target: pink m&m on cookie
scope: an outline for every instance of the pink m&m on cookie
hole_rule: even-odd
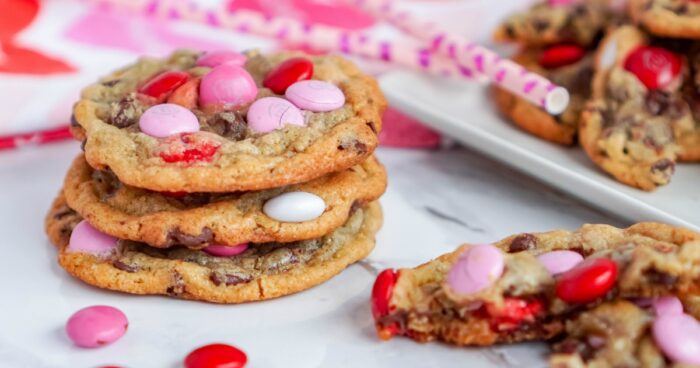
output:
[[[114,307],[97,305],[84,308],[73,314],[66,323],[66,331],[69,338],[78,346],[88,348],[92,348],[106,345],[115,341],[122,337],[125,333],[128,327],[128,321],[124,313]]]
[[[248,243],[244,243],[232,246],[224,245],[210,245],[203,249],[203,251],[211,255],[219,257],[229,257],[241,254],[248,249]]]
[[[466,295],[479,292],[493,284],[503,273],[505,265],[504,257],[499,249],[492,245],[488,244],[471,246],[463,252],[449,271],[447,281],[450,288],[456,293]]]
[[[692,316],[685,314],[665,314],[657,317],[652,326],[652,330],[655,341],[665,356],[675,363],[692,364],[700,364],[700,323]]]
[[[83,220],[75,226],[72,232],[67,250],[68,252],[79,253],[87,253],[99,256],[103,256],[111,254],[116,249],[118,239],[100,232],[87,222],[88,221]]]
[[[322,112],[335,110],[343,106],[345,102],[345,97],[342,91],[336,86],[328,82],[316,80],[305,80],[293,84],[287,88],[285,96],[299,108],[315,112]]]
[[[214,68],[207,74],[203,76],[200,85],[200,93],[199,98],[200,104],[204,106],[211,105],[218,105],[226,107],[233,107],[245,105],[254,100],[257,94],[257,87],[251,75],[244,69],[238,66],[230,64],[223,64]]]
[[[177,134],[195,132],[199,131],[200,127],[198,119],[191,111],[186,108],[176,104],[167,103],[152,106],[145,111],[141,116],[139,120],[139,128],[144,133],[157,138],[162,138]]]
[[[656,299],[651,303],[657,316],[665,315],[670,314],[682,314],[684,309],[682,302],[678,298],[674,296],[667,296]]]
[[[264,133],[279,129],[288,124],[304,126],[305,122],[303,114],[295,105],[284,99],[276,97],[266,97],[257,100],[251,105],[247,113],[247,122],[249,127],[256,132]]]
[[[577,252],[565,250],[558,250],[545,253],[538,256],[537,258],[540,262],[551,275],[555,275],[566,272],[574,267],[578,264],[583,261],[583,257]]]
[[[230,64],[238,66],[244,66],[247,60],[246,56],[238,52],[230,50],[219,50],[215,51],[207,52],[200,56],[196,62],[196,66],[200,66],[213,68],[223,64]]]

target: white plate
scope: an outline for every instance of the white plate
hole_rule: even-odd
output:
[[[617,182],[597,168],[587,157],[580,148],[566,148],[540,140],[520,130],[497,114],[484,87],[475,83],[432,78],[409,72],[396,72],[382,77],[380,81],[387,98],[393,106],[417,117],[432,127],[461,142],[595,206],[633,221],[659,221],[687,227],[700,232],[700,165],[683,164],[677,165],[676,172],[670,184],[650,193],[635,189]]]

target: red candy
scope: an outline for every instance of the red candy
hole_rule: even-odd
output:
[[[189,74],[181,71],[166,71],[156,76],[150,80],[139,89],[140,93],[159,99],[167,97],[170,93],[185,83],[186,83],[189,78]]]
[[[311,79],[313,72],[313,63],[305,58],[292,58],[285,61],[268,73],[263,82],[263,86],[267,87],[277,94],[284,94],[289,86],[299,81]]]
[[[392,295],[394,286],[398,277],[398,273],[392,269],[384,269],[377,277],[373,286],[371,299],[372,305],[372,313],[375,320],[390,313],[389,301]]]
[[[486,310],[490,318],[490,322],[492,326],[499,330],[503,330],[515,328],[523,321],[533,322],[535,317],[543,308],[542,302],[535,300],[526,300],[515,298],[505,298],[503,308],[497,308],[492,304],[486,304]]]
[[[676,79],[680,73],[684,62],[680,56],[665,49],[657,47],[640,46],[628,55],[624,65],[625,69],[635,75],[648,89],[653,90],[665,87],[672,83]]]
[[[245,367],[247,360],[246,354],[240,350],[232,346],[224,344],[209,344],[201,347],[189,353],[184,361],[184,368],[240,368]]]
[[[178,162],[189,163],[200,161],[211,161],[218,150],[220,145],[216,142],[201,138],[196,134],[188,133],[184,133],[170,138],[165,141],[165,149],[159,152],[159,155],[165,162],[172,163]]]
[[[618,272],[617,265],[614,261],[606,258],[600,258],[583,262],[560,276],[556,285],[556,296],[568,303],[587,303],[605,295],[615,284]]]
[[[584,48],[576,45],[555,45],[544,50],[541,54],[539,59],[539,63],[543,68],[552,69],[572,64],[580,60],[584,57],[586,52]]]

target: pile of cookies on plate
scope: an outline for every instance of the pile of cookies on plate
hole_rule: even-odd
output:
[[[383,220],[377,200],[386,189],[386,172],[374,155],[386,102],[375,81],[338,56],[310,56],[298,53],[218,52],[202,53],[182,50],[162,59],[144,58],[86,87],[74,109],[72,132],[83,144],[83,151],[68,170],[62,190],[46,217],[46,229],[52,242],[59,248],[59,264],[73,276],[96,287],[136,294],[155,294],[220,303],[235,303],[273,298],[304,290],[327,280],[368,255],[374,246],[374,238]]]
[[[687,0],[631,0],[627,2],[611,0],[550,0],[535,4],[523,13],[512,15],[495,32],[496,40],[520,43],[524,48],[513,58],[528,68],[535,70],[568,89],[571,95],[571,103],[567,110],[558,116],[551,116],[542,110],[503,90],[495,90],[496,103],[500,110],[524,130],[543,139],[565,145],[580,144],[593,162],[618,181],[643,190],[650,191],[669,183],[676,169],[676,162],[700,162],[700,2]]]

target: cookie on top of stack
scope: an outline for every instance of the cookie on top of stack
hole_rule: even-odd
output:
[[[375,81],[346,60],[336,56],[310,56],[299,53],[247,54],[225,51],[203,53],[181,50],[164,59],[144,58],[84,89],[80,101],[75,105],[72,132],[83,144],[84,153],[75,159],[66,176],[63,188],[46,217],[46,232],[59,251],[59,264],[71,275],[97,287],[137,294],[156,294],[221,303],[235,303],[267,299],[298,292],[328,280],[349,265],[367,256],[374,247],[374,236],[383,221],[378,199],[386,188],[386,171],[373,155],[386,103]]]

